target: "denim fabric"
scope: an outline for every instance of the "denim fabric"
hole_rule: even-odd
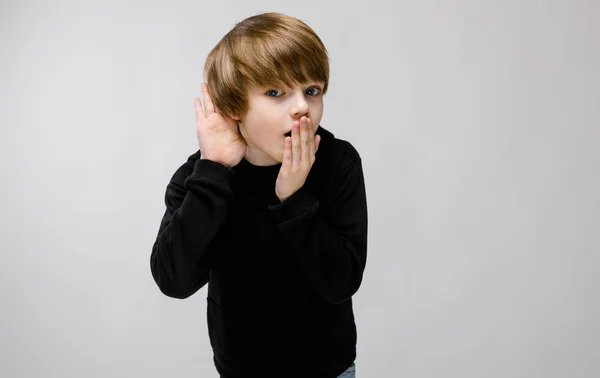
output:
[[[351,366],[344,372],[337,377],[338,378],[356,378],[356,369],[354,361]]]

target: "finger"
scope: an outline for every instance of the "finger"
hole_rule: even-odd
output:
[[[287,137],[285,138],[284,147],[284,151],[282,161],[282,167],[281,169],[285,171],[287,168],[288,170],[292,163],[292,156],[291,149],[292,139],[291,137]]]
[[[201,101],[196,96],[194,99],[196,118],[196,119],[197,124],[200,120],[205,118],[205,114],[202,108]]]
[[[311,143],[312,139],[310,135],[311,126],[310,123],[311,122],[309,118],[305,118],[301,128],[301,141],[302,145],[301,152],[301,158],[303,163],[310,164]]]
[[[300,131],[300,121],[295,121],[293,125],[292,132],[292,167],[295,168],[299,165],[301,156]]]
[[[211,101],[212,106],[213,104],[214,113],[221,114],[217,106]],[[230,117],[225,117],[228,118]]]
[[[209,93],[207,84],[203,82],[201,85],[202,86],[203,102],[204,100],[205,112],[206,116],[208,116],[213,113],[215,112],[214,105],[211,98]]]
[[[317,148],[317,135],[314,134],[314,130],[312,127],[309,136],[313,142],[311,143],[310,144],[310,155],[311,159],[313,158],[316,152]]]

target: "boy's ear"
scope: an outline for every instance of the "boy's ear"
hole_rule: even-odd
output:
[[[241,117],[240,116],[236,114],[233,114],[229,117],[232,119],[239,122],[241,121]]]

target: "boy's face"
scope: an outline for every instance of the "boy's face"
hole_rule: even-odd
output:
[[[323,83],[317,82],[309,82],[292,88],[285,86],[273,88],[269,87],[251,87],[248,94],[249,109],[239,124],[240,131],[248,146],[245,157],[246,160],[255,165],[266,166],[274,165],[282,162],[286,134],[291,137],[292,123],[305,115],[312,121],[313,129],[316,130],[321,120],[323,112],[323,98],[322,93]]]

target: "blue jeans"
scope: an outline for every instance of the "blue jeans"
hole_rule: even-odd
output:
[[[338,378],[356,378],[356,372],[355,363],[353,362],[351,366],[344,372],[337,377]]]

